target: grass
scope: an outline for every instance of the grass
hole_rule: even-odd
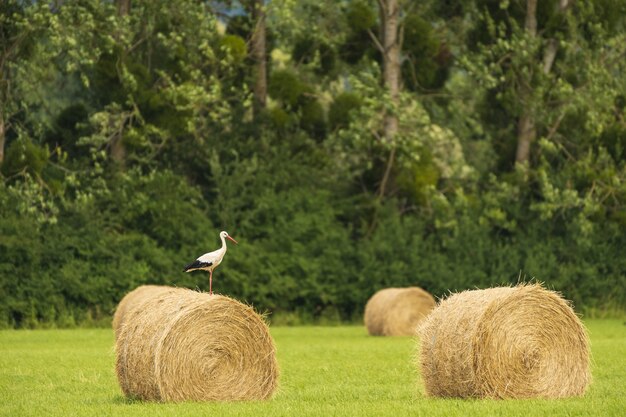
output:
[[[331,327],[278,327],[271,329],[278,348],[278,357],[281,368],[280,390],[272,401],[263,402],[158,404],[129,401],[121,395],[114,372],[113,332],[103,329],[0,331],[0,416],[137,416],[335,416],[503,416],[623,416],[626,409],[626,326],[621,320],[591,320],[586,322],[592,340],[594,381],[585,397],[560,400],[478,400],[434,399],[425,397],[419,376],[412,363],[415,352],[415,342],[410,338],[369,338],[362,326]]]

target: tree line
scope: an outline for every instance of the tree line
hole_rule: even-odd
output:
[[[215,272],[215,290],[242,299],[283,323],[357,321],[369,296],[382,287],[419,285],[439,297],[456,290],[536,280],[564,293],[582,313],[597,314],[624,312],[626,279],[626,75],[626,0],[511,0],[415,1],[403,0],[258,0],[224,1],[182,0],[5,0],[0,9],[0,327],[70,326],[106,322],[123,293],[147,283],[208,289],[208,276],[181,273],[184,263],[217,247],[219,230],[226,230],[241,242]]]

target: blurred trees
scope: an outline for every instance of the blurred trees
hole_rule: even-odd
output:
[[[626,245],[626,68],[625,1],[598,0],[588,2],[476,0],[445,2],[288,0],[199,2],[188,0],[127,1],[74,0],[55,5],[9,0],[0,4],[0,142],[2,150],[0,196],[0,326],[76,325],[106,319],[123,293],[140,284],[153,283],[206,288],[206,276],[180,273],[181,265],[218,245],[217,232],[226,229],[241,242],[216,273],[216,289],[284,317],[312,320],[356,319],[372,292],[384,286],[419,285],[438,295],[470,287],[514,283],[520,276],[544,281],[587,311],[623,310],[626,264],[621,252]]]
[[[251,40],[251,55],[255,61],[254,80],[254,85],[253,89],[254,95],[254,110],[257,115],[265,108],[267,99],[267,56],[266,25],[265,6],[263,0],[254,0],[250,6],[254,27]]]
[[[17,117],[23,109],[19,106],[25,101],[20,98],[21,76],[19,69],[27,63],[35,48],[32,39],[38,31],[42,30],[42,21],[30,25],[27,17],[25,7],[22,3],[15,0],[9,0],[0,4],[0,164],[4,159],[7,143],[7,136],[11,133],[19,130]]]

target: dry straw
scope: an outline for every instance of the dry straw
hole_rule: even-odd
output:
[[[435,306],[435,300],[429,293],[418,287],[409,287],[407,288],[389,288],[380,290],[369,299],[365,307],[364,318],[365,325],[370,335],[379,336],[414,336],[419,323]]]
[[[421,348],[419,360],[427,394],[440,397],[541,398],[559,398],[583,395],[591,380],[588,337],[582,324],[569,304],[555,292],[544,289],[540,284],[469,291],[454,294],[442,301],[420,326],[419,332]]]
[[[125,314],[136,305],[149,298],[161,293],[173,290],[173,287],[149,285],[145,285],[138,287],[124,296],[116,308],[113,318],[112,325],[116,339],[119,335],[124,321]]]
[[[185,289],[170,288],[142,301],[126,311],[120,333],[116,343],[116,373],[122,390],[127,396],[144,400],[165,401],[215,401],[260,400],[270,398],[277,387],[278,373],[274,344],[265,321],[250,307],[228,297],[197,292]]]

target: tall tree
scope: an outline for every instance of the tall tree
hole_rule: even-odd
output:
[[[520,83],[520,99],[522,107],[522,113],[519,117],[517,131],[517,146],[515,159],[517,163],[528,163],[531,145],[536,140],[537,134],[537,130],[534,112],[531,106],[533,91],[532,70],[528,79],[524,80]],[[549,75],[555,60],[558,48],[558,42],[556,38],[540,39],[544,45],[543,59],[541,65],[544,75]],[[537,37],[537,0],[527,0],[526,5],[525,28],[527,35],[533,42]],[[558,13],[564,13],[570,4],[569,0],[559,0]]]
[[[401,82],[401,77],[400,54],[401,49],[399,31],[399,26],[400,8],[398,0],[383,0],[379,1],[383,39],[383,77],[384,85],[389,92],[392,105],[397,105]],[[384,136],[386,140],[392,141],[398,129],[398,118],[392,113],[388,113],[385,118]]]
[[[389,94],[390,104],[394,111],[385,113],[383,137],[388,143],[392,143],[398,131],[398,117],[394,112],[398,105],[401,82],[401,61],[400,57],[401,49],[401,38],[399,33],[400,27],[400,7],[399,0],[379,0],[379,6],[382,40],[381,52],[383,56],[383,83]],[[384,175],[381,182],[379,190],[379,195],[384,197],[391,170],[394,162],[396,149],[392,147],[390,153]]]
[[[6,127],[3,114],[4,112],[2,108],[0,108],[0,163],[1,165],[4,159],[4,152],[6,137]],[[0,98],[4,101],[4,97],[1,97]],[[2,94],[2,96],[6,95]]]
[[[124,16],[129,14],[130,12],[131,4],[131,0],[116,0],[117,11],[119,16]]]
[[[523,108],[521,116],[519,117],[517,131],[517,139],[516,162],[520,163],[524,163],[528,161],[530,148],[530,143],[536,138],[536,129],[534,117],[530,105],[530,98],[532,94],[531,80],[527,80],[527,82],[523,83],[520,88],[520,98]],[[537,31],[537,21],[536,16],[537,0],[527,0],[525,27],[528,37],[532,39],[536,37]]]
[[[254,105],[254,112],[256,118],[261,110],[266,107],[267,95],[267,62],[266,39],[266,18],[264,0],[252,0],[252,12],[254,24],[250,48],[252,57],[254,62],[254,79],[253,83]]]
[[[0,6],[0,165],[3,161],[6,142],[6,136],[11,124],[11,104],[13,101],[12,93],[13,85],[11,64],[18,59],[23,51],[23,47],[28,38],[26,33],[19,30],[16,16],[20,16],[22,9],[16,1],[12,1],[3,2]]]
[[[126,149],[124,143],[124,124],[127,118],[123,118],[120,126],[115,127],[112,129],[116,132],[113,136],[110,145],[110,155],[112,160],[122,168],[126,162]],[[123,18],[130,14],[131,0],[116,0],[117,12],[118,17]],[[120,52],[119,63],[123,66],[125,59],[126,51]]]

